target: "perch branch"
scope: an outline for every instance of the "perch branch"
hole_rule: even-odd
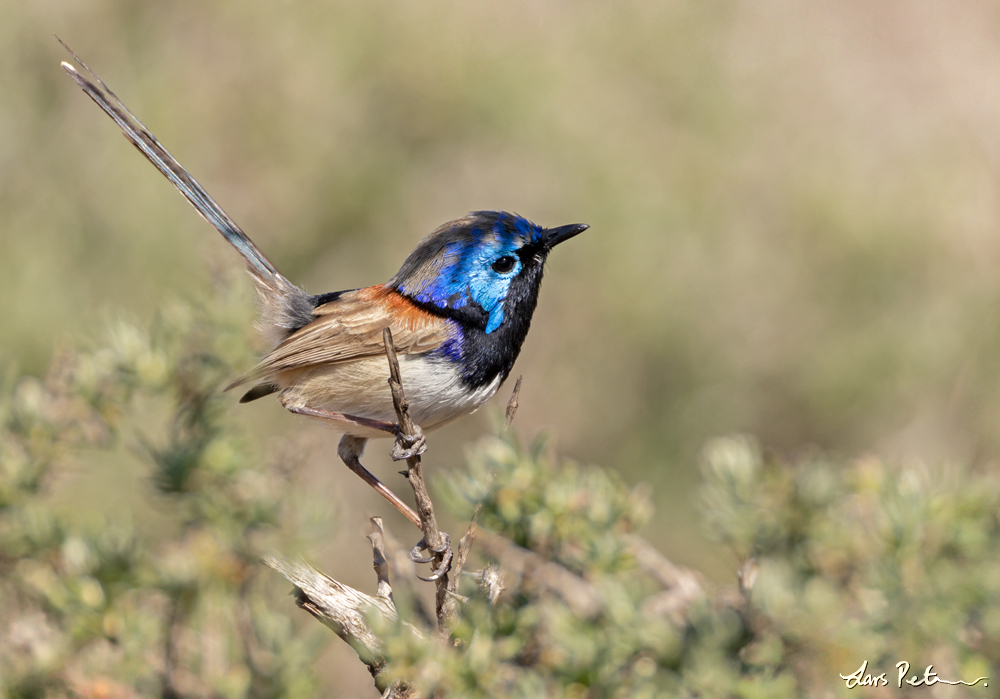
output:
[[[433,562],[434,573],[424,580],[436,582],[436,610],[439,632],[443,635],[447,634],[448,623],[457,613],[454,600],[448,592],[448,573],[452,556],[452,552],[448,536],[439,530],[432,502],[423,477],[419,453],[410,453],[406,459],[408,469],[406,476],[413,490],[423,533],[423,545],[432,555],[427,562]],[[409,414],[409,406],[403,389],[401,375],[390,329],[385,327],[383,334],[385,351],[390,368],[389,383],[395,409],[399,423],[400,433],[404,440],[415,443],[420,435]]]

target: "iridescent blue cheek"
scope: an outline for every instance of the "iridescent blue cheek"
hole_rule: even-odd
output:
[[[468,287],[471,297],[477,303],[486,311],[489,316],[485,333],[490,334],[502,324],[504,317],[503,303],[509,290],[512,279],[520,272],[521,266],[520,260],[509,273],[500,274],[492,270],[491,266],[493,261],[500,256],[496,251],[492,250],[486,252],[469,273]]]
[[[499,250],[493,245],[477,245],[463,246],[447,246],[444,257],[446,261],[435,278],[417,280],[399,285],[402,291],[413,295],[416,300],[443,308],[461,308],[471,301],[479,305],[488,315],[485,333],[490,334],[501,325],[504,319],[503,305],[513,278],[520,272],[522,266],[519,259],[511,271],[502,274],[494,271],[491,266],[497,259],[506,255],[516,258],[516,250]]]

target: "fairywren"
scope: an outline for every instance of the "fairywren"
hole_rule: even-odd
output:
[[[382,333],[390,327],[400,359],[400,370],[414,422],[427,432],[475,411],[493,395],[510,373],[528,331],[537,300],[546,257],[554,246],[589,228],[583,223],[545,229],[519,216],[505,212],[478,211],[444,224],[418,243],[395,276],[384,284],[312,296],[281,275],[253,242],[91,70],[77,56],[77,61],[95,79],[91,82],[65,61],[61,66],[92,99],[119,125],[128,140],[168,178],[198,211],[243,256],[255,284],[260,310],[259,326],[273,349],[252,369],[227,388],[251,384],[241,403],[277,392],[279,403],[292,412],[329,420],[343,435],[337,451],[346,464],[418,525],[416,515],[359,463],[367,440],[397,435]]]

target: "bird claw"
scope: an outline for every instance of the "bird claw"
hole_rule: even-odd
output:
[[[440,549],[434,549],[427,546],[423,538],[412,548],[408,555],[411,561],[419,564],[430,563],[434,562],[435,556],[425,557],[420,555],[420,551],[427,550],[434,554],[442,555],[441,565],[437,568],[432,570],[428,577],[423,577],[417,574],[418,579],[427,582],[432,582],[437,580],[447,573],[450,568],[453,557],[453,551],[450,542],[450,536],[445,532],[441,532],[444,541]]]
[[[418,425],[413,425],[415,434],[411,435],[402,434],[401,430],[396,432],[396,439],[391,454],[392,459],[396,461],[406,460],[413,457],[421,455],[426,450],[427,446],[426,438],[421,429]]]
[[[409,551],[408,556],[413,563],[421,564],[430,563],[433,559],[433,555],[430,557],[424,557],[420,556],[420,552],[427,549],[425,538],[421,538],[417,544]]]

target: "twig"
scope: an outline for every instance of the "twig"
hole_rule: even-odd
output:
[[[460,574],[466,562],[477,533],[478,522],[483,506],[482,500],[475,506],[466,535],[461,538],[453,566],[453,576],[449,585],[449,592],[457,593]],[[508,402],[505,414],[504,430],[509,429],[517,411],[519,394],[523,376],[518,376],[513,390]],[[489,493],[494,479],[494,472],[492,468],[487,472],[486,485],[486,492]],[[491,594],[491,605],[499,594],[499,593]],[[502,590],[502,583],[498,588]],[[498,577],[502,580],[502,574]]]
[[[383,529],[383,539],[385,546],[385,552],[389,567],[389,573],[394,582],[394,599],[401,599],[402,604],[396,604],[410,611],[414,618],[414,623],[420,622],[422,628],[431,629],[436,627],[436,617],[434,611],[428,605],[423,596],[417,593],[415,581],[417,580],[416,565],[409,555],[410,547],[406,547],[395,537],[390,529]]]
[[[504,428],[509,429],[517,410],[519,404],[518,400],[523,376],[519,376],[516,381],[512,394],[508,402],[505,415],[505,423]]]
[[[435,571],[429,579],[434,581],[436,586],[436,611],[439,633],[445,638],[448,634],[449,621],[457,615],[454,599],[448,594],[448,568],[452,554],[448,536],[438,529],[432,501],[423,478],[420,455],[413,454],[407,457],[407,478],[413,490],[423,533],[423,543],[431,553]],[[383,335],[386,355],[390,366],[389,383],[402,437],[414,443],[418,435],[409,413],[409,406],[403,389],[400,370],[394,347],[390,328],[384,328]]]
[[[477,533],[478,519],[482,509],[482,501],[476,505],[467,531],[460,540],[457,552],[452,567],[452,576],[447,584],[447,591],[452,600],[457,598],[461,572],[466,562]],[[487,478],[487,493],[491,485],[493,475],[491,470]],[[454,604],[453,600],[450,604]]]
[[[367,537],[371,543],[373,551],[373,567],[376,573],[378,584],[376,595],[385,600],[395,608],[392,588],[389,579],[389,566],[385,553],[383,524],[381,517],[370,517],[371,530]]]
[[[457,593],[459,581],[459,577],[466,562],[477,533],[478,518],[482,508],[481,503],[476,506],[471,519],[469,527],[466,533],[460,540],[458,548],[453,565],[452,571],[453,575],[449,582],[448,588],[449,592]]]

